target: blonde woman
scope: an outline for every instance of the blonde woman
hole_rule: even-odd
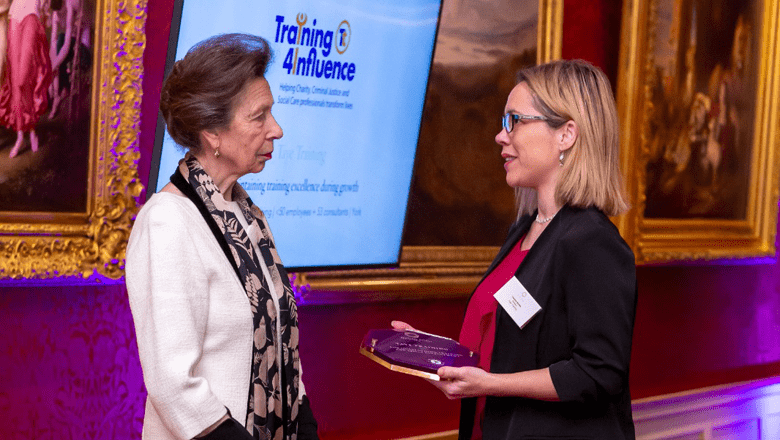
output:
[[[626,210],[618,164],[619,142],[616,108],[609,83],[602,71],[583,61],[558,61],[521,70],[518,83],[509,95],[496,141],[501,147],[507,183],[517,190],[518,217],[500,251],[469,301],[459,341],[481,355],[479,367],[443,367],[437,371],[442,380],[432,383],[451,399],[462,398],[459,439],[490,439],[551,438],[620,440],[635,438],[631,412],[628,373],[636,303],[635,257],[607,216]],[[493,295],[501,289],[504,295],[499,302]],[[409,324],[393,322],[395,328],[406,328]]]

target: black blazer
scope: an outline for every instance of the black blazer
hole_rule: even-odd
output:
[[[499,305],[496,315],[496,332],[490,370],[494,373],[511,373],[548,367],[561,402],[547,402],[516,397],[487,396],[482,436],[487,440],[557,438],[618,440],[635,438],[628,381],[631,346],[637,298],[635,261],[633,253],[605,214],[595,208],[582,209],[564,206],[539,237],[514,274],[542,308],[521,330]],[[534,217],[525,215],[511,228],[507,240],[488,270],[489,274],[529,229]],[[472,432],[476,398],[462,400],[459,440],[469,439]]]

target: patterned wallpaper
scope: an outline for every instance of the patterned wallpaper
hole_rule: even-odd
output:
[[[34,282],[23,287],[0,287],[0,440],[139,440],[144,410],[145,392],[125,286],[42,286]],[[701,387],[779,375],[780,369],[780,264],[771,265],[639,268],[640,300],[632,361],[632,393],[637,398]],[[464,299],[310,306],[301,307],[301,358],[307,366],[304,377],[323,440],[371,440],[407,437],[457,428],[457,402],[445,399],[434,387],[422,386],[418,378],[389,372],[361,356],[356,348],[368,328],[385,328],[393,318],[425,324],[426,330],[455,336]],[[410,401],[407,393],[397,390],[413,390],[415,398]]]
[[[45,440],[140,439],[145,393],[131,316],[124,285],[90,286],[8,287],[0,288],[0,414],[4,415],[0,428],[0,438]]]

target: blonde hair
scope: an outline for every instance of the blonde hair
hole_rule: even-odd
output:
[[[601,70],[591,64],[581,60],[560,60],[520,70],[517,83],[525,83],[531,92],[535,109],[549,119],[545,122],[552,128],[559,128],[571,119],[578,126],[578,135],[574,145],[565,152],[563,164],[556,187],[555,196],[558,203],[581,207],[594,206],[611,216],[620,214],[628,209],[623,186],[623,181],[619,166],[619,133],[616,106],[609,81]],[[537,195],[535,189],[518,187],[515,191],[518,217],[532,213],[537,207]]]

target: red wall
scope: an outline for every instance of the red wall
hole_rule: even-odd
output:
[[[567,59],[577,58],[587,60],[600,67],[610,79],[614,87],[616,83],[618,64],[619,42],[622,0],[564,0],[564,11],[562,45],[562,58]]]
[[[0,437],[14,439],[140,439],[144,393],[124,286],[45,286],[25,285],[0,288],[0,411],[6,422],[0,425]],[[741,265],[697,265],[638,268],[640,294],[630,384],[635,398],[780,374],[780,263]],[[417,301],[301,307],[301,355],[304,365],[304,380],[318,419],[322,439],[389,439],[451,429],[457,426],[457,402],[449,401],[424,381],[388,371],[358,354],[358,344],[368,329],[388,326],[391,319],[404,319],[427,331],[456,336],[466,299]],[[620,2],[604,0],[565,0],[564,58],[585,58],[604,68],[614,82],[617,68]],[[148,173],[171,11],[170,2],[149,1],[148,9],[140,172],[144,182]]]

